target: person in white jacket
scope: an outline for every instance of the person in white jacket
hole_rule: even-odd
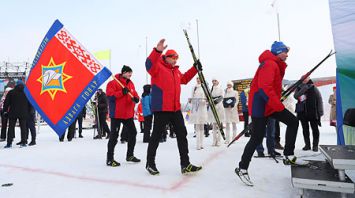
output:
[[[207,103],[206,98],[204,92],[202,88],[200,79],[197,77],[196,79],[197,83],[194,87],[193,89],[192,98],[190,99],[191,105],[191,112],[189,122],[190,124],[194,124],[195,128],[197,144],[196,142],[196,149],[198,150],[203,149],[204,126],[208,121],[207,107]]]
[[[225,91],[223,102],[223,104],[225,112],[226,135],[226,137],[225,144],[229,144],[230,140],[230,135],[231,129],[230,125],[232,125],[233,131],[233,136],[231,137],[235,137],[237,132],[237,124],[239,121],[239,117],[237,105],[239,101],[238,97],[238,93],[237,91],[233,89],[233,83],[230,81],[227,82],[227,87]]]
[[[213,85],[211,91],[211,95],[214,102],[219,119],[221,123],[224,123],[225,117],[225,113],[223,105],[223,89],[219,86],[219,82],[217,79],[213,78],[212,81]],[[213,142],[212,146],[220,146],[221,136],[220,131],[219,133],[219,128],[214,117],[212,112],[210,108],[209,110],[209,119],[212,124],[213,122]]]

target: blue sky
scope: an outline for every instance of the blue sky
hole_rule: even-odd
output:
[[[232,80],[252,77],[258,65],[258,57],[263,50],[269,49],[273,41],[278,39],[277,30],[276,13],[271,7],[272,0],[152,0],[148,1],[140,0],[123,1],[119,0],[91,0],[75,1],[71,0],[53,1],[36,0],[28,1],[13,0],[0,2],[0,26],[0,61],[27,61],[32,62],[37,49],[45,34],[55,19],[59,19],[70,32],[91,52],[107,49],[112,49],[112,73],[119,72],[123,64],[131,65],[134,72],[133,79],[139,92],[145,82],[146,76],[144,65],[146,54],[146,37],[147,41],[148,53],[154,47],[160,38],[166,38],[168,47],[176,50],[180,55],[179,63],[182,71],[186,71],[192,64],[192,59],[182,29],[187,27],[196,52],[197,48],[196,19],[199,25],[200,58],[204,68],[205,76],[209,81],[213,76],[220,80],[224,88],[227,81]],[[291,47],[285,78],[290,79],[297,79],[323,58],[333,47],[328,0],[278,0],[277,4],[280,17],[281,33],[281,40]],[[319,77],[335,75],[335,61],[334,56],[314,73],[313,77]],[[183,89],[183,100],[188,97],[195,81]]]

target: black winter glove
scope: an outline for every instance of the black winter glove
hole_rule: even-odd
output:
[[[139,98],[137,97],[132,97],[132,101],[136,103],[139,103]]]
[[[202,69],[203,71],[202,66],[199,59],[198,58],[194,64],[193,64],[196,69],[197,67],[198,71],[202,71]]]
[[[128,94],[129,91],[128,88],[125,87],[125,89],[124,87],[122,91],[124,95]]]

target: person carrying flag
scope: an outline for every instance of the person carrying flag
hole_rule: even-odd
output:
[[[124,65],[121,70],[121,74],[116,74],[114,80],[112,80],[107,84],[106,93],[111,103],[113,101],[115,102],[114,105],[110,105],[111,130],[108,145],[107,158],[106,165],[114,167],[120,166],[120,163],[114,160],[114,149],[118,141],[119,131],[121,123],[128,129],[128,141],[127,148],[126,161],[131,162],[137,163],[142,161],[134,156],[134,148],[136,143],[136,139],[137,131],[134,122],[134,110],[135,104],[139,103],[139,97],[136,91],[133,83],[130,79],[133,73],[132,69],[128,66]]]

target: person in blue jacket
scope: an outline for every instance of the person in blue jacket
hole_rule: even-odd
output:
[[[145,143],[149,143],[150,135],[152,124],[153,114],[151,110],[151,85],[149,84],[143,86],[142,103],[142,108],[144,119],[144,123],[143,134],[144,134],[143,138],[143,142]]]

